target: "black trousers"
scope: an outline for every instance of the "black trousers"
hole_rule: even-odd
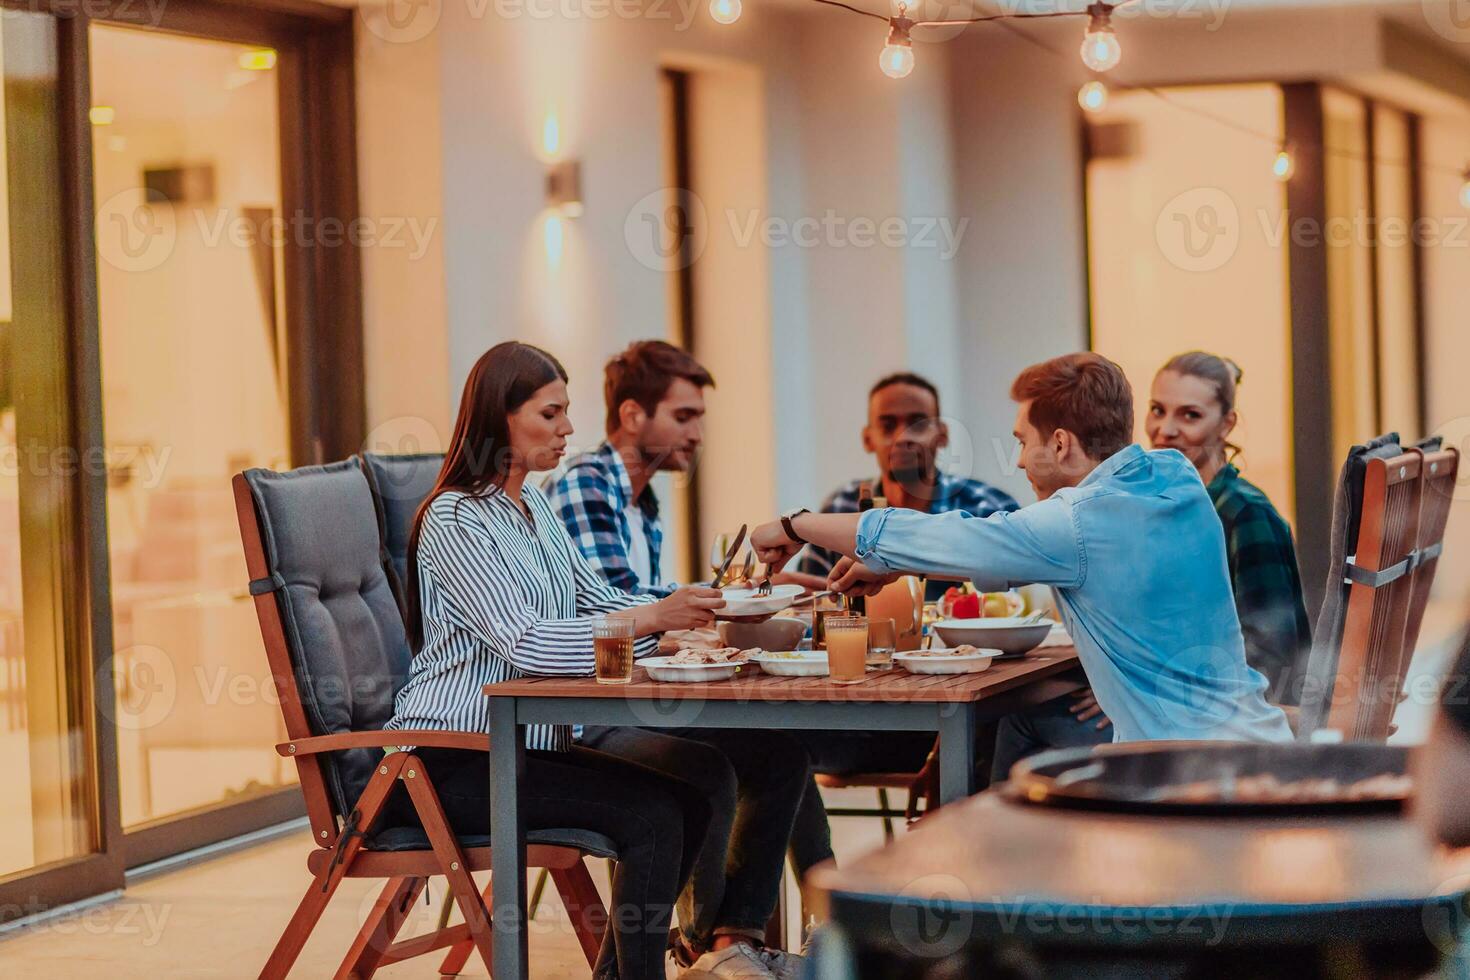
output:
[[[623,980],[662,980],[672,909],[703,843],[710,816],[709,806],[693,786],[635,763],[576,746],[568,752],[527,751],[521,806],[527,830],[570,828],[590,830],[612,839],[619,855],[613,877],[609,927],[593,976]],[[449,823],[458,834],[488,834],[490,830],[488,754],[473,751],[424,748],[417,751],[438,792]],[[390,800],[386,817],[395,826],[418,824],[407,791],[399,785]]]

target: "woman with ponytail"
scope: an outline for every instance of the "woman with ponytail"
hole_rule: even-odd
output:
[[[1229,438],[1237,423],[1236,396],[1243,373],[1233,361],[1201,350],[1178,355],[1165,364],[1153,381],[1145,428],[1153,449],[1178,449],[1196,466],[1224,526],[1233,589],[1249,664],[1268,678],[1270,700],[1280,704],[1296,704],[1311,639],[1291,530],[1265,494],[1241,475],[1236,463],[1241,451]]]

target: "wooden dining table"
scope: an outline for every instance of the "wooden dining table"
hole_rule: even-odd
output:
[[[692,727],[769,730],[933,731],[940,737],[940,799],[943,804],[959,800],[975,792],[975,739],[979,725],[1080,689],[1085,683],[1073,647],[1037,649],[1024,657],[995,661],[987,670],[972,674],[916,675],[897,667],[870,672],[857,684],[836,684],[827,677],[781,677],[764,674],[752,665],[731,680],[706,683],[663,683],[653,681],[637,666],[630,684],[602,685],[592,678],[528,677],[484,686],[489,712],[492,870],[494,882],[494,975],[500,980],[528,976],[525,826],[519,791],[525,768],[525,725],[536,724],[619,726],[672,729]]]
[[[1470,919],[1470,853],[1438,850],[1417,826],[1399,812],[1366,812],[1194,816],[1104,812],[1040,805],[1010,798],[1002,788],[944,809],[894,844],[841,867],[819,866],[811,877],[830,924],[816,955],[822,975],[864,978],[925,975],[929,967],[944,963],[944,975],[1042,976],[1064,980],[1109,976],[1181,978],[1239,976],[1262,980],[1335,976],[1424,977],[1441,961],[1460,962],[1462,937]]]

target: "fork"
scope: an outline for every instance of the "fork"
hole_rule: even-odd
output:
[[[771,574],[767,565],[765,577],[757,586],[754,594],[758,597],[769,597],[772,593],[772,589]]]

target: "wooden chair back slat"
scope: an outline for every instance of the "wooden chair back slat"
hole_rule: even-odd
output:
[[[275,592],[266,590],[253,596],[269,666],[283,716],[288,737],[294,739],[306,738],[314,734],[309,726],[290,656],[285,630]],[[329,798],[319,755],[296,758],[299,781],[304,797],[313,839],[320,846],[328,846],[336,838],[338,827]],[[253,493],[243,474],[236,474],[232,481],[237,515],[248,572],[252,581],[266,580],[270,574]]]
[[[1421,477],[1423,487],[1419,525],[1419,550],[1422,556],[1419,564],[1414,570],[1406,632],[1408,639],[1407,654],[1401,666],[1401,683],[1409,665],[1408,661],[1421,630],[1438,564],[1437,549],[1443,546],[1444,537],[1456,490],[1460,453],[1454,449],[1444,449],[1426,453],[1422,464]]]
[[[1328,712],[1327,726],[1354,740],[1380,740],[1386,738],[1398,697],[1400,664],[1403,659],[1411,591],[1412,575],[1404,575],[1391,582],[1375,587],[1355,580],[1350,587],[1333,701]],[[1410,558],[1416,549],[1422,483],[1419,477],[1424,454],[1413,449],[1390,459],[1369,459],[1365,475],[1363,504],[1355,557],[1356,568],[1365,573],[1383,572]]]

